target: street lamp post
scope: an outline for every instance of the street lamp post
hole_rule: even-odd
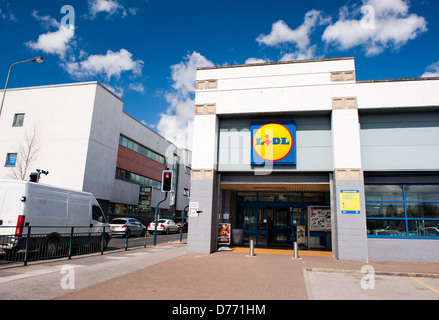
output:
[[[8,84],[9,78],[11,71],[11,70],[15,65],[24,63],[29,62],[35,62],[40,63],[44,61],[45,60],[41,57],[37,57],[35,58],[15,63],[10,66],[6,82],[5,88],[3,94],[2,102],[0,106],[0,118],[1,116],[1,115],[5,98]]]

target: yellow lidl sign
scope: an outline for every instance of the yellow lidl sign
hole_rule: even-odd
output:
[[[258,122],[252,123],[252,165],[263,165],[267,162],[271,162],[276,165],[292,165],[296,164],[296,140],[295,136],[296,130],[295,122],[289,121],[291,122],[267,123],[262,123]]]

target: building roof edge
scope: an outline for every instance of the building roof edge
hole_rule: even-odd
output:
[[[335,58],[315,59],[305,60],[283,61],[273,62],[261,63],[245,64],[233,65],[217,66],[209,67],[205,67],[197,68],[197,70],[203,70],[224,69],[230,68],[249,67],[263,66],[276,65],[293,64],[304,63],[325,62],[331,61],[346,60],[355,60],[355,57],[341,57],[339,58]]]
[[[98,85],[110,93],[118,99],[124,104],[124,100],[123,100],[108,88],[104,85],[98,81],[89,81],[87,82],[79,82],[60,84],[45,85],[37,86],[24,87],[14,88],[8,88],[7,91],[11,91],[32,90],[37,89],[52,88],[67,87],[72,86],[93,85]],[[0,92],[4,92],[4,89],[0,89]]]
[[[357,81],[355,82],[359,84],[364,83],[384,83],[397,82],[416,81],[426,81],[439,80],[439,77],[421,77],[417,78],[409,78],[391,79],[387,79],[371,80],[367,80]]]

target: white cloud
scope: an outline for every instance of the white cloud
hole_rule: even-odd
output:
[[[60,27],[60,23],[49,15],[45,16],[41,16],[39,15],[39,11],[35,10],[33,10],[31,14],[36,20],[40,21],[44,28],[48,30],[50,27],[54,27],[58,28]]]
[[[313,59],[317,58],[316,53],[316,46],[315,45],[311,46],[305,50],[301,50],[290,53],[285,53],[279,61],[287,61],[302,60],[306,60]]]
[[[17,19],[10,9],[10,3],[8,2],[2,1],[0,4],[3,8],[0,8],[0,18],[6,21],[15,22],[19,21]]]
[[[427,24],[426,19],[415,14],[409,14],[409,4],[404,0],[363,0],[363,4],[372,10],[361,13],[361,7],[349,7],[345,6],[340,9],[339,20],[326,28],[322,37],[323,41],[329,44],[333,45],[342,50],[348,50],[359,46],[363,48],[367,56],[373,56],[381,53],[388,48],[399,48],[404,45],[410,40],[417,38],[420,34],[427,31]],[[373,21],[373,26],[368,27],[366,18],[371,19],[369,22]]]
[[[173,83],[172,87],[180,94],[186,96],[190,93],[194,93],[196,84],[196,72],[197,68],[202,67],[213,66],[213,63],[197,52],[193,52],[193,53],[186,56],[183,61],[177,64],[171,66],[171,75]]]
[[[251,57],[253,58],[248,58],[245,62],[245,64],[256,64],[269,62],[268,60],[260,59],[261,58],[257,58]]]
[[[134,61],[131,53],[125,49],[122,49],[118,52],[114,52],[109,49],[105,55],[90,55],[87,59],[80,62],[69,62],[65,64],[65,70],[70,74],[78,78],[82,78],[87,77],[101,75],[105,76],[108,81],[113,77],[119,79],[123,72],[131,72],[135,75],[141,75],[143,65],[143,61],[140,60]]]
[[[122,87],[118,86],[113,86],[108,84],[104,84],[104,86],[114,93],[116,95],[121,98],[123,97],[124,93],[124,89]]]
[[[107,13],[107,19],[115,15],[119,15],[125,18],[129,13],[133,15],[137,14],[138,8],[127,8],[116,0],[88,0],[89,10],[89,18],[94,19],[100,13]]]
[[[75,37],[75,27],[72,25],[63,25],[49,15],[41,16],[38,11],[34,10],[32,16],[39,21],[43,29],[47,30],[47,33],[41,34],[37,41],[30,41],[26,43],[27,47],[49,54],[54,54],[59,56],[59,65],[68,73],[72,76],[78,79],[85,79],[89,80],[93,77],[98,78],[99,81],[106,83],[106,86],[117,95],[122,97],[125,90],[131,90],[142,94],[145,90],[143,85],[137,81],[136,77],[141,76],[144,63],[140,60],[134,60],[132,53],[125,49],[115,52],[108,50],[104,55],[89,55],[85,50],[78,48],[79,46]],[[112,14],[117,13],[120,8],[114,0],[93,0],[88,3],[95,3],[95,13],[102,11]],[[123,73],[130,73],[130,82],[125,86],[119,81]],[[112,78],[118,80],[117,83],[111,83]]]
[[[75,37],[75,31],[73,26],[63,26],[58,22],[54,19],[49,16],[39,16],[38,11],[33,11],[32,16],[36,19],[40,21],[47,29],[54,27],[58,29],[57,31],[51,32],[50,31],[44,34],[41,34],[36,42],[30,41],[26,43],[28,47],[36,51],[42,51],[47,54],[55,54],[61,57],[59,58],[64,58],[67,52],[71,47],[73,41]]]
[[[130,83],[128,87],[130,90],[135,91],[140,93],[144,93],[145,89],[143,85],[144,84],[138,83]]]
[[[422,76],[423,77],[439,77],[439,60],[438,62],[434,63],[427,68],[425,72]]]
[[[367,0],[362,2],[366,5],[371,5],[375,10],[381,14],[395,14],[407,15],[409,10],[409,8],[408,3],[404,0]]]
[[[187,55],[182,62],[171,66],[171,75],[173,82],[172,86],[174,91],[167,93],[165,97],[170,106],[166,112],[161,114],[157,127],[158,132],[179,147],[192,149],[192,127],[195,103],[194,97],[196,82],[196,74],[197,68],[213,66],[213,63],[197,52],[194,52]]]
[[[317,27],[329,23],[328,19],[324,17],[322,11],[314,10],[314,9],[306,13],[303,24],[293,30],[282,20],[275,22],[272,27],[271,33],[267,35],[261,35],[256,39],[259,44],[264,44],[268,46],[277,46],[281,44],[291,43],[295,45],[295,50],[284,55],[281,60],[294,59],[309,59],[315,57],[316,46],[311,44],[311,35]]]
[[[59,30],[54,32],[50,32],[43,34],[39,36],[38,41],[34,42],[31,41],[27,43],[27,46],[37,51],[39,50],[45,53],[50,54],[57,54],[63,59],[69,47],[70,41],[74,38],[75,34],[73,28],[68,28],[60,26]]]

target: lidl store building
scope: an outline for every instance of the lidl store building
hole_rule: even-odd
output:
[[[295,239],[303,250],[328,250],[339,260],[367,262],[372,261],[439,262],[439,78],[356,81],[355,58],[329,59],[218,67],[198,69],[197,81],[191,185],[191,205],[188,240],[188,253],[209,254],[218,250],[218,223],[229,223],[231,227],[231,245],[248,246],[251,240],[258,247],[282,247],[291,249]]]

